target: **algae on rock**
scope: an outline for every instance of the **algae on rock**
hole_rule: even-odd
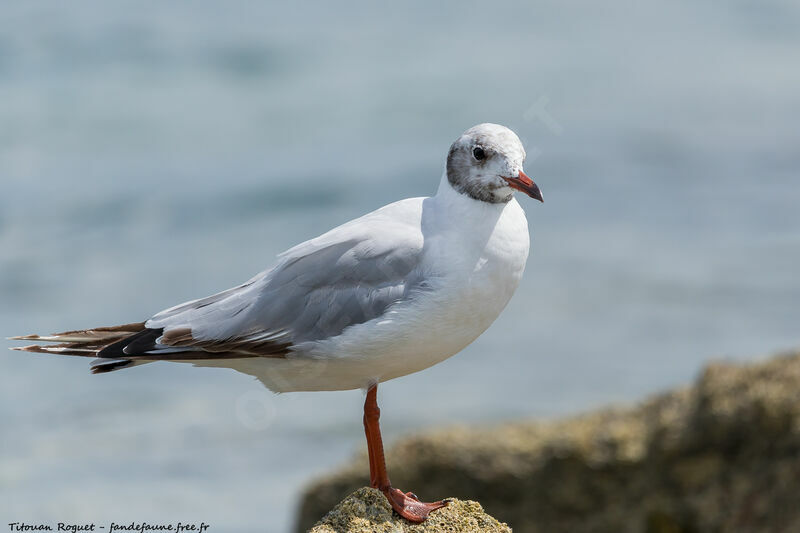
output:
[[[394,483],[400,487],[414,487],[424,500],[449,495],[478,500],[490,514],[501,517],[518,533],[640,533],[692,533],[705,531],[747,533],[800,531],[800,351],[750,365],[716,363],[708,366],[693,386],[653,397],[635,408],[611,409],[551,422],[526,421],[485,428],[451,428],[401,440],[388,450],[387,459]],[[306,491],[302,504],[298,530],[305,531],[345,495],[368,482],[365,456],[340,471],[317,482]]]
[[[479,503],[452,499],[447,506],[433,512],[423,524],[413,524],[395,514],[383,494],[378,490],[365,487],[357,490],[342,501],[311,529],[311,533],[485,533],[511,533],[511,529],[485,513]]]

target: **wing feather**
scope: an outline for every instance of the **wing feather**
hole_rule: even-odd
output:
[[[54,346],[28,346],[17,349],[34,352],[99,357],[92,365],[93,372],[102,373],[157,360],[183,361],[261,357],[286,357],[297,344],[322,340],[339,335],[348,327],[380,317],[394,304],[422,287],[421,259],[424,241],[420,227],[422,199],[418,198],[395,203],[336,228],[321,236],[303,243],[281,254],[275,267],[257,275],[244,284],[208,297],[184,303],[160,312],[144,323],[66,332],[49,336],[25,336],[16,339],[61,343]]]
[[[262,272],[244,284],[212,296],[177,306],[159,313],[146,322],[146,328],[163,330],[148,353],[177,349],[196,349],[218,356],[241,357],[285,355],[294,344],[324,339],[341,334],[347,327],[379,317],[394,303],[408,297],[409,292],[421,286],[420,260],[424,243],[419,223],[422,199],[411,199],[394,204],[338,227],[323,235],[294,247],[280,255],[278,264],[270,270]]]

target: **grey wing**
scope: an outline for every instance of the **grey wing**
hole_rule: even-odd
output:
[[[180,305],[157,314],[145,324],[149,330],[162,330],[157,338],[151,338],[152,346],[141,346],[137,351],[146,351],[163,359],[213,357],[284,357],[294,344],[337,336],[350,326],[366,322],[380,316],[394,303],[410,297],[411,293],[423,286],[420,265],[423,242],[421,232],[415,226],[406,224],[392,225],[383,220],[379,231],[362,224],[358,232],[348,225],[287,251],[274,268],[258,275],[243,285],[204,299]],[[182,353],[193,353],[186,358]]]
[[[397,302],[413,299],[416,292],[430,289],[426,279],[435,273],[423,271],[423,235],[422,214],[424,199],[416,198],[394,203],[295,247],[281,255],[278,264],[242,285],[206,298],[185,303],[158,313],[146,322],[71,331],[47,336],[29,335],[18,339],[61,343],[54,346],[35,345],[19,348],[25,351],[100,358],[93,362],[92,372],[108,372],[156,360],[185,360],[234,359],[252,357],[286,357],[296,344],[325,339],[339,335],[349,327],[382,316]]]

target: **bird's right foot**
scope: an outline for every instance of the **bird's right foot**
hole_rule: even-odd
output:
[[[444,507],[448,504],[448,500],[443,500],[430,503],[422,502],[411,492],[404,493],[400,490],[389,486],[389,488],[382,491],[394,510],[402,517],[412,522],[417,523],[423,522],[427,518],[431,511]]]

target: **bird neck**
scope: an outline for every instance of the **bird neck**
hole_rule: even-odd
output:
[[[496,221],[510,203],[494,203],[477,200],[462,192],[456,190],[450,182],[445,171],[442,176],[437,193],[432,199],[448,213],[448,219],[453,222],[462,224],[471,221],[477,222],[484,219]]]

